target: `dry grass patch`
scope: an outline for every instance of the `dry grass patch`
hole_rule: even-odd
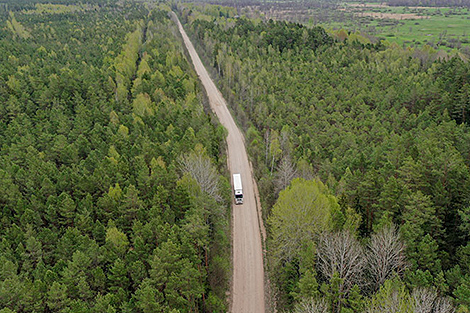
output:
[[[423,16],[411,13],[393,13],[373,12],[361,12],[354,15],[359,16],[368,16],[379,19],[394,19],[398,20],[409,19],[429,19],[429,16]]]

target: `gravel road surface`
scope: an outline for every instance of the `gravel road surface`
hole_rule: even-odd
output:
[[[173,12],[173,18],[177,23],[187,49],[190,55],[196,71],[206,90],[209,100],[212,109],[218,117],[221,123],[228,131],[227,143],[228,149],[228,163],[231,173],[241,173],[244,196],[244,205],[233,205],[232,215],[233,221],[232,235],[233,239],[233,275],[231,293],[231,312],[238,313],[260,313],[265,312],[264,271],[260,228],[259,209],[257,205],[257,190],[246,151],[243,135],[235,123],[227,107],[226,101],[211,79],[177,17]]]

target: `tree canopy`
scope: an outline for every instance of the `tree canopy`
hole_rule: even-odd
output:
[[[441,295],[453,297],[460,310],[468,310],[465,298],[468,270],[467,248],[469,241],[467,210],[470,197],[470,134],[468,124],[468,84],[470,72],[470,64],[457,56],[443,59],[432,49],[403,48],[385,41],[373,43],[357,34],[342,32],[340,41],[337,33],[329,35],[325,30],[288,22],[252,20],[229,14],[219,15],[220,8],[191,4],[178,7],[197,46],[246,133],[248,150],[253,160],[271,240],[267,254],[274,256],[271,273],[280,307],[291,308],[300,298],[320,292],[327,298],[342,299],[342,275],[331,276],[326,284],[319,275],[314,254],[318,241],[311,240],[309,219],[315,217],[314,211],[302,216],[295,209],[304,198],[309,198],[306,187],[292,192],[299,184],[295,177],[321,180],[336,198],[339,208],[326,229],[347,229],[362,241],[370,240],[371,236],[387,225],[394,224],[398,226],[408,265],[394,270],[408,291],[414,288],[432,288]],[[371,297],[385,279],[379,278],[375,287],[358,285],[353,294],[355,303],[328,302],[330,311],[334,307],[361,311],[361,297]],[[280,252],[296,242],[293,237],[306,241],[292,246],[279,269]],[[307,301],[301,305],[321,309],[321,304]],[[289,193],[290,206],[283,204]],[[317,290],[308,292],[306,286]]]
[[[29,312],[184,312],[226,311],[225,292],[228,288],[229,262],[227,213],[229,188],[220,174],[225,168],[223,152],[218,150],[225,137],[211,114],[205,111],[197,78],[186,59],[176,26],[168,17],[168,8],[135,3],[93,2],[87,4],[58,2],[51,6],[17,2],[3,7],[15,13],[1,15],[0,24],[7,26],[0,29],[0,54],[3,61],[0,67],[0,258],[0,305],[2,311]],[[211,167],[210,183],[220,186],[215,197],[198,179],[188,180],[179,160],[199,149],[205,151],[204,159]]]

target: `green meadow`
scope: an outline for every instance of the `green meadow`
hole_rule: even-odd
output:
[[[448,50],[464,48],[470,49],[470,9],[466,8],[435,8],[413,7],[391,7],[383,5],[371,4],[366,4],[363,6],[345,3],[342,9],[347,17],[340,22],[334,21],[328,23],[320,24],[326,28],[338,29],[342,28],[352,31],[359,31],[376,38],[383,39],[402,45],[411,46],[421,46],[425,44],[429,44],[436,48]]]

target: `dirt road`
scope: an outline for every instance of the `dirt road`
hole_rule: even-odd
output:
[[[236,125],[229,111],[225,100],[209,76],[194,48],[177,17],[173,14],[173,18],[177,23],[195,68],[206,90],[212,110],[216,113],[221,123],[228,131],[227,143],[228,149],[228,162],[231,173],[240,173],[242,178],[244,205],[233,205],[233,227],[232,231],[233,241],[233,271],[231,312],[238,313],[260,313],[265,312],[264,283],[264,271],[259,218],[255,193],[255,184],[245,148],[243,135]]]

